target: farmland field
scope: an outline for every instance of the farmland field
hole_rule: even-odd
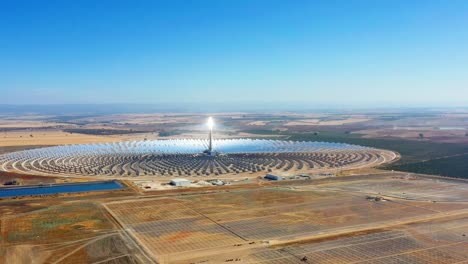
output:
[[[108,259],[115,259],[117,263],[134,263],[138,262],[134,254],[135,249],[130,248],[131,244],[122,236],[117,227],[108,218],[100,205],[92,202],[74,202],[70,203],[53,205],[20,214],[13,214],[1,218],[1,240],[0,263],[89,263],[101,261]]]
[[[395,170],[437,175],[447,176],[459,178],[468,178],[468,154],[459,155],[450,157],[419,162],[396,165],[388,167]]]

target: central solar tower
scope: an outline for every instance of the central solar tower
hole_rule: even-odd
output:
[[[212,146],[213,148],[212,139],[213,138],[212,134],[214,123],[213,119],[214,118],[210,117],[208,119],[207,125],[208,123],[209,133],[209,146],[207,152],[207,154],[211,155],[212,153]]]

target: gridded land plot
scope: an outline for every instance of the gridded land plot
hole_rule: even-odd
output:
[[[113,215],[128,229],[136,236],[137,240],[145,244],[151,251],[154,255],[159,256],[197,250],[228,246],[244,242],[244,240],[210,219],[186,206],[186,202],[169,199],[154,199],[152,200],[142,200],[125,203],[109,203],[107,206]],[[142,211],[139,213],[130,213],[136,208]]]
[[[112,202],[105,205],[119,222],[160,261],[162,260],[172,262],[180,258],[181,253],[187,256],[220,251],[238,250],[239,245],[265,245],[266,241],[273,241],[277,244],[287,243],[325,234],[348,232],[355,230],[401,224],[407,221],[430,218],[435,215],[440,216],[438,211],[425,208],[418,203],[409,201],[401,202],[386,201],[376,202],[367,200],[365,195],[340,192],[304,191],[285,188],[263,188],[265,189],[235,191],[183,196],[176,198],[153,198]],[[295,250],[302,250],[313,258],[333,259],[342,256],[351,261],[363,261],[388,254],[392,255],[407,249],[418,250],[420,243],[403,233],[381,233],[376,240],[373,236],[353,238],[345,248],[339,248],[347,252],[340,254],[335,251],[319,250],[321,247],[314,244],[313,248],[285,248],[286,252],[278,252],[274,254],[285,254],[284,259],[298,261]],[[371,245],[381,249],[366,253],[365,248]],[[367,240],[372,240],[374,244],[365,245]],[[354,252],[350,256],[347,251]]]
[[[464,216],[465,227],[449,228],[440,228],[436,231],[430,226],[433,224],[423,223],[416,226],[410,225],[401,228],[403,230],[385,231],[364,235],[338,239],[334,241],[301,245],[297,245],[284,248],[283,250],[299,258],[306,258],[311,260],[315,263],[408,263],[462,263],[468,260],[468,240],[463,235],[462,229],[468,227],[468,222]],[[448,221],[449,226],[454,221]],[[446,239],[439,239],[442,237]]]
[[[1,219],[0,224],[1,229],[0,250],[0,263],[89,263],[100,262],[105,263],[109,259],[113,263],[144,263],[144,258],[139,257],[140,249],[133,246],[108,219],[103,209],[100,205],[90,202],[76,202],[67,204],[56,205],[46,208],[18,215],[10,215]]]
[[[367,201],[363,196],[356,196],[343,193],[331,193],[309,191],[305,192],[291,190],[271,189],[262,189],[264,190],[224,193],[187,197],[182,199],[192,201],[190,208],[205,215],[240,236],[248,240],[256,240],[287,239],[332,229],[375,223],[433,214],[433,211],[401,203],[387,202],[376,203]]]
[[[283,247],[267,248],[260,248],[242,253],[234,253],[224,258],[229,259],[238,259],[244,263],[306,263],[329,264],[351,263],[370,264],[376,263],[389,264],[397,263],[418,264],[433,264],[444,263],[449,264],[468,263],[468,240],[460,234],[461,228],[441,228],[437,231],[433,232],[430,224],[425,223],[416,225],[417,232],[414,226],[401,226],[397,229],[347,237],[339,237],[327,241],[307,242]],[[458,234],[449,239],[439,240],[433,236],[446,236],[442,234]],[[468,225],[467,218],[463,217],[466,225],[465,229]],[[449,225],[455,222],[451,220],[445,223]],[[204,263],[217,263],[209,260]]]
[[[337,183],[324,184],[322,187],[328,186],[330,188],[336,190],[351,191],[355,192],[365,190],[370,193],[377,193],[394,197],[416,200],[421,200],[448,201],[452,202],[461,201],[468,201],[468,185],[463,181],[455,179],[446,179],[416,176],[412,176],[407,179],[404,177],[389,177],[380,177],[376,179],[367,179],[364,181],[360,180]]]

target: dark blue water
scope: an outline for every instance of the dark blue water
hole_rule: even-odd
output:
[[[38,195],[55,194],[66,193],[89,192],[95,191],[114,190],[123,189],[124,187],[119,182],[115,181],[108,181],[104,182],[77,183],[51,185],[37,186],[32,186],[8,187],[4,187],[0,188],[0,197],[26,196],[33,195]]]

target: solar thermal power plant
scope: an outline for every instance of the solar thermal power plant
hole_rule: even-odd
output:
[[[34,149],[11,153],[0,156],[0,170],[27,173],[35,173],[73,175],[94,175],[127,176],[153,175],[166,176],[196,176],[217,175],[248,172],[333,169],[372,166],[387,162],[395,158],[394,152],[342,143],[314,142],[299,142],[279,140],[253,139],[213,139],[208,140],[198,139],[180,139],[89,144],[67,145]]]

